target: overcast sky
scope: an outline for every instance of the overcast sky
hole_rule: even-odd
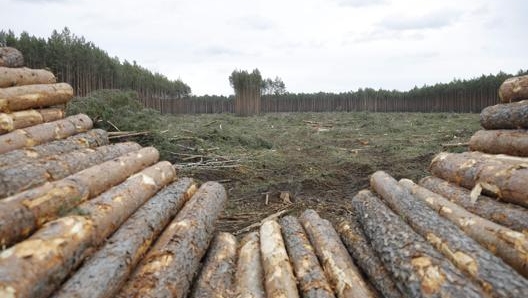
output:
[[[129,60],[174,79],[180,78],[192,88],[193,94],[233,94],[227,78],[234,69],[259,69],[264,77],[282,77],[289,92],[338,92],[354,90],[364,87],[406,90],[418,85],[447,82],[455,78],[469,78],[502,70],[511,73],[528,68],[528,0],[520,0],[264,0],[260,1],[242,0],[141,0],[0,0],[0,29],[13,29],[17,35],[23,31],[42,37],[49,37],[53,29],[60,30],[66,26],[77,35],[83,36],[113,56]]]

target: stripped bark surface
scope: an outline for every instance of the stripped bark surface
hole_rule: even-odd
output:
[[[502,103],[506,103],[514,101],[520,101],[518,100],[528,99],[528,74],[523,76],[519,76],[510,78],[504,81],[501,85],[499,89],[499,97]]]
[[[261,261],[261,257],[259,236],[258,232],[253,232],[248,234],[241,240],[237,263],[237,269],[235,274],[235,278],[237,297],[244,298],[264,298],[265,296],[263,281],[264,279],[264,274]]]
[[[264,282],[266,293],[268,298],[278,297],[291,298],[299,297],[297,289],[295,277],[292,270],[287,252],[282,238],[280,225],[274,220],[270,220],[263,223],[260,229],[260,244],[262,264],[264,271]]]
[[[67,103],[73,96],[73,89],[68,83],[56,83],[54,84],[43,84],[23,86],[4,88],[0,88],[0,112],[8,113],[11,112],[36,108],[40,108],[63,104]]]
[[[13,68],[18,67],[22,67],[24,64],[24,59],[22,53],[18,50],[12,47],[0,47],[0,66],[7,67],[11,67]]]
[[[483,195],[479,196],[476,202],[472,204],[470,190],[433,176],[429,176],[422,179],[418,184],[434,192],[439,194],[475,214],[516,231],[521,232],[528,236],[528,209],[512,204],[504,203]]]
[[[469,144],[470,149],[474,151],[478,151],[493,154],[504,154],[524,157],[528,157],[528,130],[479,130],[471,138]]]
[[[368,277],[373,286],[386,298],[398,298],[403,296],[394,282],[390,274],[372,248],[355,217],[351,216],[349,218],[345,219],[340,222],[337,227],[337,230],[348,251],[358,265]]]
[[[314,298],[335,297],[333,292],[321,266],[304,230],[298,219],[292,216],[285,216],[280,221],[283,236],[286,246],[290,261],[292,262],[296,277],[299,283],[299,290],[304,298]]]
[[[77,115],[68,117],[64,119],[32,126],[27,128],[19,129],[3,135],[0,135],[0,154],[26,147],[31,147],[54,140],[64,139],[78,133],[87,131],[91,129],[93,124],[91,119],[82,113]]]
[[[191,297],[202,298],[207,298],[211,297],[220,298],[224,298],[235,297],[234,282],[234,277],[236,257],[237,245],[236,237],[228,233],[220,232],[214,237],[203,266],[199,276],[195,283]]]
[[[494,129],[528,129],[528,100],[523,100],[523,101],[504,104],[500,104],[492,106],[489,106],[483,109],[480,115],[480,122],[483,128],[491,130]]]
[[[158,151],[152,147],[147,147],[135,152],[131,152],[116,159],[89,168],[58,181],[45,184],[39,187],[28,190],[0,201],[0,244],[8,246],[25,238],[46,222],[53,220],[87,199],[92,198],[113,186],[119,184],[132,174],[156,162],[159,157]]]
[[[189,290],[193,275],[197,272],[200,261],[205,253],[213,235],[215,223],[223,208],[227,195],[223,186],[215,182],[205,182],[187,204],[183,208],[159,238],[122,289],[117,297],[185,297]]]
[[[521,297],[528,296],[528,281],[501,260],[485,249],[451,222],[440,216],[424,202],[414,197],[392,177],[384,172],[378,171],[371,176],[370,182],[371,186],[384,200],[391,209],[402,217],[414,230],[428,241],[462,271],[479,283],[486,292],[495,297]]]
[[[375,293],[371,292],[367,284],[363,279],[359,271],[353,262],[345,247],[341,241],[337,233],[329,221],[321,218],[314,210],[308,209],[301,214],[300,221],[304,228],[310,240],[330,282],[338,298],[339,297],[375,297]]]
[[[99,147],[94,149],[86,148],[74,151],[69,153],[53,156],[40,160],[36,163],[24,164],[17,164],[11,167],[5,167],[0,170],[0,198],[16,194],[21,191],[29,189],[43,184],[47,182],[58,180],[88,168],[118,157],[127,153],[141,149],[140,144],[130,142],[116,144]]]
[[[470,189],[478,185],[488,192],[507,202],[509,202],[523,206],[528,208],[528,189],[525,182],[528,181],[528,169],[525,165],[492,158],[488,155],[477,152],[453,153],[446,153],[444,152],[437,155],[431,163],[430,168],[431,173],[438,177]]]
[[[28,85],[39,84],[51,84],[56,83],[56,79],[52,72],[42,69],[32,69],[24,67],[18,68],[0,67],[0,88]]]
[[[525,277],[528,277],[528,238],[523,234],[497,224],[469,212],[456,204],[451,202],[445,198],[422,187],[407,179],[402,179],[399,183],[411,192],[413,196],[425,202],[434,210],[455,224],[467,234],[500,258]]]
[[[4,134],[11,131],[36,125],[44,123],[58,120],[64,118],[64,113],[62,109],[52,108],[36,110],[29,110],[21,111],[10,113],[0,113],[0,134]]]
[[[391,211],[381,200],[368,190],[362,190],[352,199],[352,203],[358,213],[358,218],[366,235],[377,254],[391,273],[396,285],[405,296],[416,297],[483,297],[487,296],[482,290],[456,268],[441,254],[402,220],[400,216]]]

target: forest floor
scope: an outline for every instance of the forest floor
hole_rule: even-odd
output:
[[[179,176],[191,176],[199,181],[221,181],[228,191],[229,200],[217,229],[224,231],[236,232],[247,226],[281,210],[297,215],[306,208],[313,208],[328,220],[334,220],[348,210],[351,197],[358,191],[368,186],[369,175],[378,170],[384,170],[398,179],[403,177],[416,180],[426,176],[429,163],[435,154],[443,150],[466,151],[467,147],[443,148],[441,144],[466,142],[479,127],[478,114],[371,113],[299,113],[269,114],[253,117],[239,117],[224,114],[204,115],[164,116],[167,134],[179,150],[163,154],[179,167]]]

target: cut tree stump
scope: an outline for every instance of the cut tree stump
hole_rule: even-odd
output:
[[[10,47],[0,47],[0,66],[4,67],[8,67],[15,68],[24,66],[24,59],[22,53],[18,50],[14,48]]]
[[[237,269],[235,274],[235,278],[237,297],[244,298],[263,298],[266,296],[263,283],[264,278],[264,274],[261,261],[261,257],[259,240],[259,236],[258,232],[251,232],[245,236],[241,241],[239,249],[239,253],[237,263]]]
[[[212,238],[215,224],[222,210],[227,197],[225,189],[218,182],[205,182],[187,204],[181,210],[161,235],[118,295],[118,297],[186,297],[191,285],[192,278],[197,271],[201,260]]]
[[[483,128],[490,130],[495,129],[528,129],[528,100],[523,100],[523,101],[504,104],[500,104],[492,106],[489,106],[483,109],[480,115],[480,122]]]
[[[383,199],[392,210],[403,218],[414,230],[428,241],[462,271],[479,283],[486,292],[495,297],[528,297],[528,281],[497,257],[485,249],[451,222],[439,215],[424,202],[412,196],[409,191],[399,184],[394,178],[382,171],[378,171],[371,176],[370,182],[371,186]]]
[[[528,74],[523,76],[519,76],[510,78],[504,81],[501,85],[499,89],[499,97],[502,103],[506,103],[526,99],[528,99]]]
[[[391,273],[396,284],[405,296],[416,297],[488,297],[483,291],[462,273],[450,262],[402,220],[400,216],[393,212],[378,198],[368,190],[362,190],[352,200],[352,204],[358,213],[358,218],[366,235],[377,254]]]
[[[28,127],[44,123],[58,120],[64,118],[64,113],[62,109],[52,108],[36,110],[28,110],[15,112],[8,114],[4,113],[0,113],[0,134],[4,134],[10,132],[14,130]]]
[[[483,195],[479,196],[474,204],[471,199],[471,191],[467,189],[433,176],[429,176],[422,179],[418,184],[446,198],[473,213],[501,225],[522,233],[528,236],[528,209],[521,207],[517,205],[500,202]]]
[[[52,72],[42,69],[32,69],[24,67],[22,68],[16,68],[0,67],[0,88],[28,85],[41,84],[51,84],[56,83],[56,79]]]
[[[345,247],[330,222],[321,218],[314,210],[308,209],[301,214],[300,221],[304,228],[311,242],[329,280],[338,298],[339,297],[375,297],[375,293],[370,290],[368,285],[362,277],[361,274],[353,262]]]
[[[474,151],[478,151],[491,154],[504,154],[523,157],[528,157],[528,130],[522,130],[481,130],[476,132],[471,138],[469,144],[470,149]]]
[[[73,98],[73,89],[68,83],[57,83],[53,84],[44,84],[21,86],[5,88],[0,88],[0,112],[8,113],[16,111],[38,108],[40,108],[64,104]]]

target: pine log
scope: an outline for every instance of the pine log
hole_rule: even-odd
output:
[[[73,98],[73,89],[68,83],[57,83],[55,84],[43,84],[23,86],[4,88],[0,88],[0,112],[6,113],[35,108],[40,108],[64,104]]]
[[[60,216],[82,202],[103,192],[111,187],[120,183],[132,174],[156,162],[159,157],[158,151],[152,147],[147,147],[135,152],[129,153],[120,157],[89,168],[58,181],[48,183],[36,188],[25,191],[0,201],[0,241],[2,245],[8,246],[27,237],[43,224]]]
[[[489,106],[483,109],[480,115],[480,122],[483,128],[491,130],[494,129],[528,129],[528,100],[523,100],[523,101],[504,104],[500,104],[492,106]]]
[[[10,47],[0,47],[0,66],[4,67],[8,67],[15,68],[24,66],[24,59],[22,53],[18,50],[14,48]]]
[[[0,134],[4,134],[10,132],[14,130],[28,127],[44,123],[58,120],[64,118],[64,113],[62,109],[52,108],[36,110],[28,110],[15,112],[8,114],[4,113],[0,113]]]
[[[469,144],[470,150],[483,152],[491,154],[504,154],[524,157],[528,157],[528,130],[479,130],[471,138]]]
[[[212,297],[219,298],[224,298],[235,297],[234,282],[234,277],[236,257],[237,245],[236,237],[228,233],[218,233],[214,238],[207,254],[205,261],[198,278],[194,285],[194,289],[190,297],[203,298],[208,298]]]
[[[314,210],[308,209],[301,214],[300,221],[304,228],[311,242],[329,280],[338,298],[339,297],[375,297],[375,293],[371,292],[367,284],[363,279],[360,272],[354,264],[351,258],[331,223],[326,220],[321,218]]]
[[[475,280],[488,293],[494,297],[528,297],[528,281],[497,257],[485,249],[451,222],[440,216],[424,202],[414,197],[392,177],[384,172],[378,171],[372,175],[370,182],[371,186],[384,200],[391,209],[402,217],[414,230],[428,241],[462,271]]]
[[[253,232],[248,234],[241,240],[237,264],[237,269],[235,274],[235,278],[237,297],[244,298],[264,298],[265,296],[263,281],[264,279],[264,274],[261,261],[261,257],[259,240],[259,236],[258,232]]]
[[[0,154],[26,147],[31,147],[54,140],[60,139],[64,139],[78,133],[87,131],[91,129],[93,124],[91,119],[82,113],[77,115],[68,117],[67,118],[51,122],[41,124],[26,128],[16,130],[0,136]]]
[[[99,129],[94,129],[84,133],[77,134],[62,140],[58,140],[33,147],[31,147],[15,150],[0,155],[0,168],[2,168],[19,164],[24,164],[37,162],[40,159],[55,155],[59,155],[83,148],[94,148],[109,144],[108,135],[106,131]]]
[[[482,195],[478,197],[476,203],[472,203],[470,190],[456,185],[441,179],[433,176],[429,176],[422,179],[418,184],[446,198],[473,213],[501,225],[522,233],[528,236],[528,209],[513,204],[503,203]]]
[[[0,67],[0,88],[28,85],[41,84],[51,84],[56,83],[56,79],[52,72],[43,69],[17,68]]]
[[[122,289],[117,297],[185,297],[189,290],[193,276],[197,272],[200,261],[205,253],[213,235],[215,223],[221,212],[227,197],[224,187],[216,182],[205,182],[187,204],[183,208],[172,222],[159,238]]]
[[[422,237],[415,232],[397,215],[393,212],[378,198],[368,190],[362,190],[351,201],[358,214],[358,218],[369,241],[391,275],[396,284],[405,297],[488,297],[483,291],[457,269]]]
[[[469,189],[474,188],[477,184],[489,193],[493,194],[504,201],[527,207],[528,207],[528,188],[526,188],[526,181],[528,181],[528,168],[523,165],[518,165],[498,159],[493,159],[485,155],[478,152],[464,153],[446,153],[444,152],[437,155],[432,161],[430,166],[430,170],[432,174],[438,177]]]
[[[290,260],[292,263],[299,285],[299,289],[303,298],[314,298],[335,297],[333,292],[320,265],[318,260],[305,232],[298,219],[292,216],[285,216],[280,221],[282,233]]]
[[[124,183],[113,188],[94,199],[79,206],[80,210],[92,210],[98,213],[84,213],[85,215],[71,215],[49,222],[29,238],[0,253],[0,297],[7,292],[12,292],[14,297],[47,297],[58,288],[64,279],[89,255],[92,250],[103,242],[110,235],[146,200],[174,178],[174,170],[171,164],[167,162],[162,162],[144,170],[139,174],[132,177]],[[98,206],[98,210],[92,206]]]
[[[506,103],[526,99],[528,99],[528,74],[523,76],[519,76],[510,78],[504,81],[501,85],[499,89],[499,97],[502,103]]]
[[[279,297],[292,298],[299,297],[295,279],[281,234],[281,229],[279,224],[274,220],[270,220],[263,223],[260,229],[260,244],[262,264],[264,271],[264,282],[266,293],[268,298]]]
[[[407,189],[415,197],[421,200],[441,215],[448,219],[456,225],[468,235],[490,251],[499,257],[525,277],[528,277],[528,238],[523,234],[499,225],[481,217],[473,214],[463,208],[441,196],[422,187],[407,179],[403,179],[398,182]]]
[[[355,217],[351,217],[341,221],[337,226],[337,230],[348,251],[353,258],[364,273],[368,276],[369,280],[378,291],[386,298],[399,298],[403,296],[394,282],[390,274],[372,248]]]
[[[44,159],[39,160],[39,162],[21,165],[17,164],[11,167],[5,167],[0,169],[0,198],[13,195],[21,191],[36,187],[45,183],[58,180],[88,168],[118,157],[127,153],[141,149],[139,144],[131,142],[127,142],[99,147],[94,149],[86,148],[64,154],[52,156]]]

